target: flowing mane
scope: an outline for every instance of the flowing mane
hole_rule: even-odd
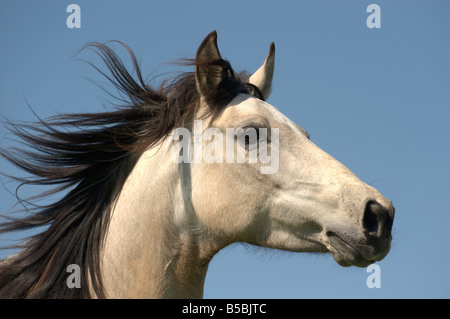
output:
[[[92,49],[100,56],[109,71],[109,75],[94,66],[99,71],[126,97],[125,104],[110,112],[82,114],[68,114],[56,116],[30,124],[8,124],[9,130],[34,151],[16,148],[0,151],[0,155],[32,176],[27,178],[14,178],[21,185],[54,185],[53,190],[45,192],[42,196],[63,192],[60,199],[48,205],[36,206],[26,210],[26,217],[16,219],[4,216],[8,221],[0,224],[0,233],[37,228],[44,225],[48,228],[15,247],[22,249],[19,253],[0,262],[0,298],[88,298],[91,287],[99,298],[105,296],[99,269],[100,263],[99,253],[109,222],[111,207],[118,196],[125,181],[142,153],[166,137],[175,127],[180,126],[188,114],[195,111],[200,97],[196,84],[194,72],[188,72],[163,82],[159,89],[153,89],[144,82],[138,62],[133,53],[126,45],[121,43],[129,53],[135,74],[130,73],[115,52],[107,45],[99,43],[90,43],[83,49]],[[213,92],[207,96],[212,115],[217,115],[238,93],[247,93],[262,97],[261,92],[254,86],[247,83],[245,75],[235,74],[225,59],[194,59],[182,61],[186,65],[221,65],[228,74],[221,83],[221,90]],[[65,283],[66,267],[71,264],[80,265],[83,272],[81,289],[68,289]]]

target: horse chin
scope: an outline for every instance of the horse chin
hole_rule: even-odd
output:
[[[329,237],[329,241],[327,247],[332,256],[339,265],[343,267],[355,266],[364,268],[375,262],[375,260],[371,260],[364,258],[361,254],[357,249],[350,245],[339,237],[333,234],[333,235]]]
[[[335,252],[331,252],[331,254],[335,260],[340,266],[345,267],[355,266],[363,268],[368,266],[373,263],[375,262],[373,261],[366,260],[362,258],[358,258],[357,256],[346,256],[347,254],[344,255],[344,256],[340,253]]]

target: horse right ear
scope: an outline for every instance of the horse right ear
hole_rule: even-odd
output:
[[[259,88],[263,95],[264,99],[268,98],[270,94],[272,85],[272,81],[274,72],[275,54],[275,44],[272,42],[270,46],[269,54],[261,67],[249,78],[249,82]]]
[[[217,31],[213,31],[209,34],[208,34],[199,47],[196,56],[196,62],[195,75],[197,88],[201,95],[205,97],[210,95],[210,93],[216,91],[223,78],[227,76],[227,73],[222,63],[222,59],[217,44]]]

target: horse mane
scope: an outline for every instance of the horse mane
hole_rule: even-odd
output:
[[[120,99],[125,103],[108,112],[80,114],[67,114],[55,116],[32,123],[15,124],[8,122],[8,128],[27,148],[0,149],[0,155],[30,175],[26,178],[12,177],[20,185],[31,185],[54,186],[41,195],[61,194],[60,198],[47,205],[35,205],[20,211],[25,217],[2,216],[8,221],[0,223],[0,233],[33,229],[45,226],[43,230],[14,247],[22,249],[19,253],[0,262],[0,298],[90,298],[92,290],[99,299],[105,297],[100,270],[100,249],[109,224],[111,207],[120,193],[124,183],[142,153],[164,139],[174,128],[182,125],[184,119],[196,109],[200,98],[196,85],[194,72],[187,72],[162,82],[157,90],[144,83],[140,67],[134,54],[125,44],[118,42],[129,52],[135,76],[129,72],[117,54],[107,44],[91,43],[82,48],[92,50],[100,56],[109,71],[109,75],[92,65],[110,81],[125,98]],[[258,89],[245,82],[245,76],[236,74],[226,60],[192,60],[182,60],[184,65],[222,65],[227,71],[228,76],[221,81],[220,91],[205,95],[212,116],[217,116],[238,93],[247,93],[263,98]],[[68,275],[66,269],[71,263],[81,267],[81,288],[68,288],[66,282]]]

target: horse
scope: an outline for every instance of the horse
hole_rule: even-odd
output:
[[[134,70],[130,72],[109,44],[91,43],[84,46],[100,56],[108,70],[108,74],[95,66],[120,92],[124,103],[102,113],[64,114],[31,123],[7,123],[9,129],[28,149],[15,148],[1,151],[2,156],[31,176],[16,179],[23,185],[53,186],[42,195],[62,194],[49,204],[27,207],[23,216],[9,219],[0,225],[1,233],[40,227],[38,232],[19,244],[20,251],[0,262],[0,298],[201,298],[209,263],[217,252],[232,243],[243,242],[251,245],[297,252],[330,253],[339,265],[365,267],[384,258],[389,252],[395,211],[392,203],[377,190],[360,180],[353,172],[313,143],[307,132],[266,101],[271,93],[275,62],[275,44],[271,43],[269,52],[261,67],[253,74],[235,72],[229,61],[222,58],[217,45],[217,32],[213,31],[202,41],[195,58],[179,62],[194,69],[164,81],[159,88],[153,88],[144,82],[137,58],[129,47],[119,42],[128,52]],[[261,170],[269,164],[260,155],[250,162],[250,151],[270,153],[276,164],[270,172]],[[222,137],[229,128],[236,134],[224,142]],[[69,277],[79,269],[79,282],[74,284]],[[200,148],[200,161],[187,156]],[[199,140],[197,135],[211,129],[213,133]],[[239,151],[245,160],[237,161]]]

